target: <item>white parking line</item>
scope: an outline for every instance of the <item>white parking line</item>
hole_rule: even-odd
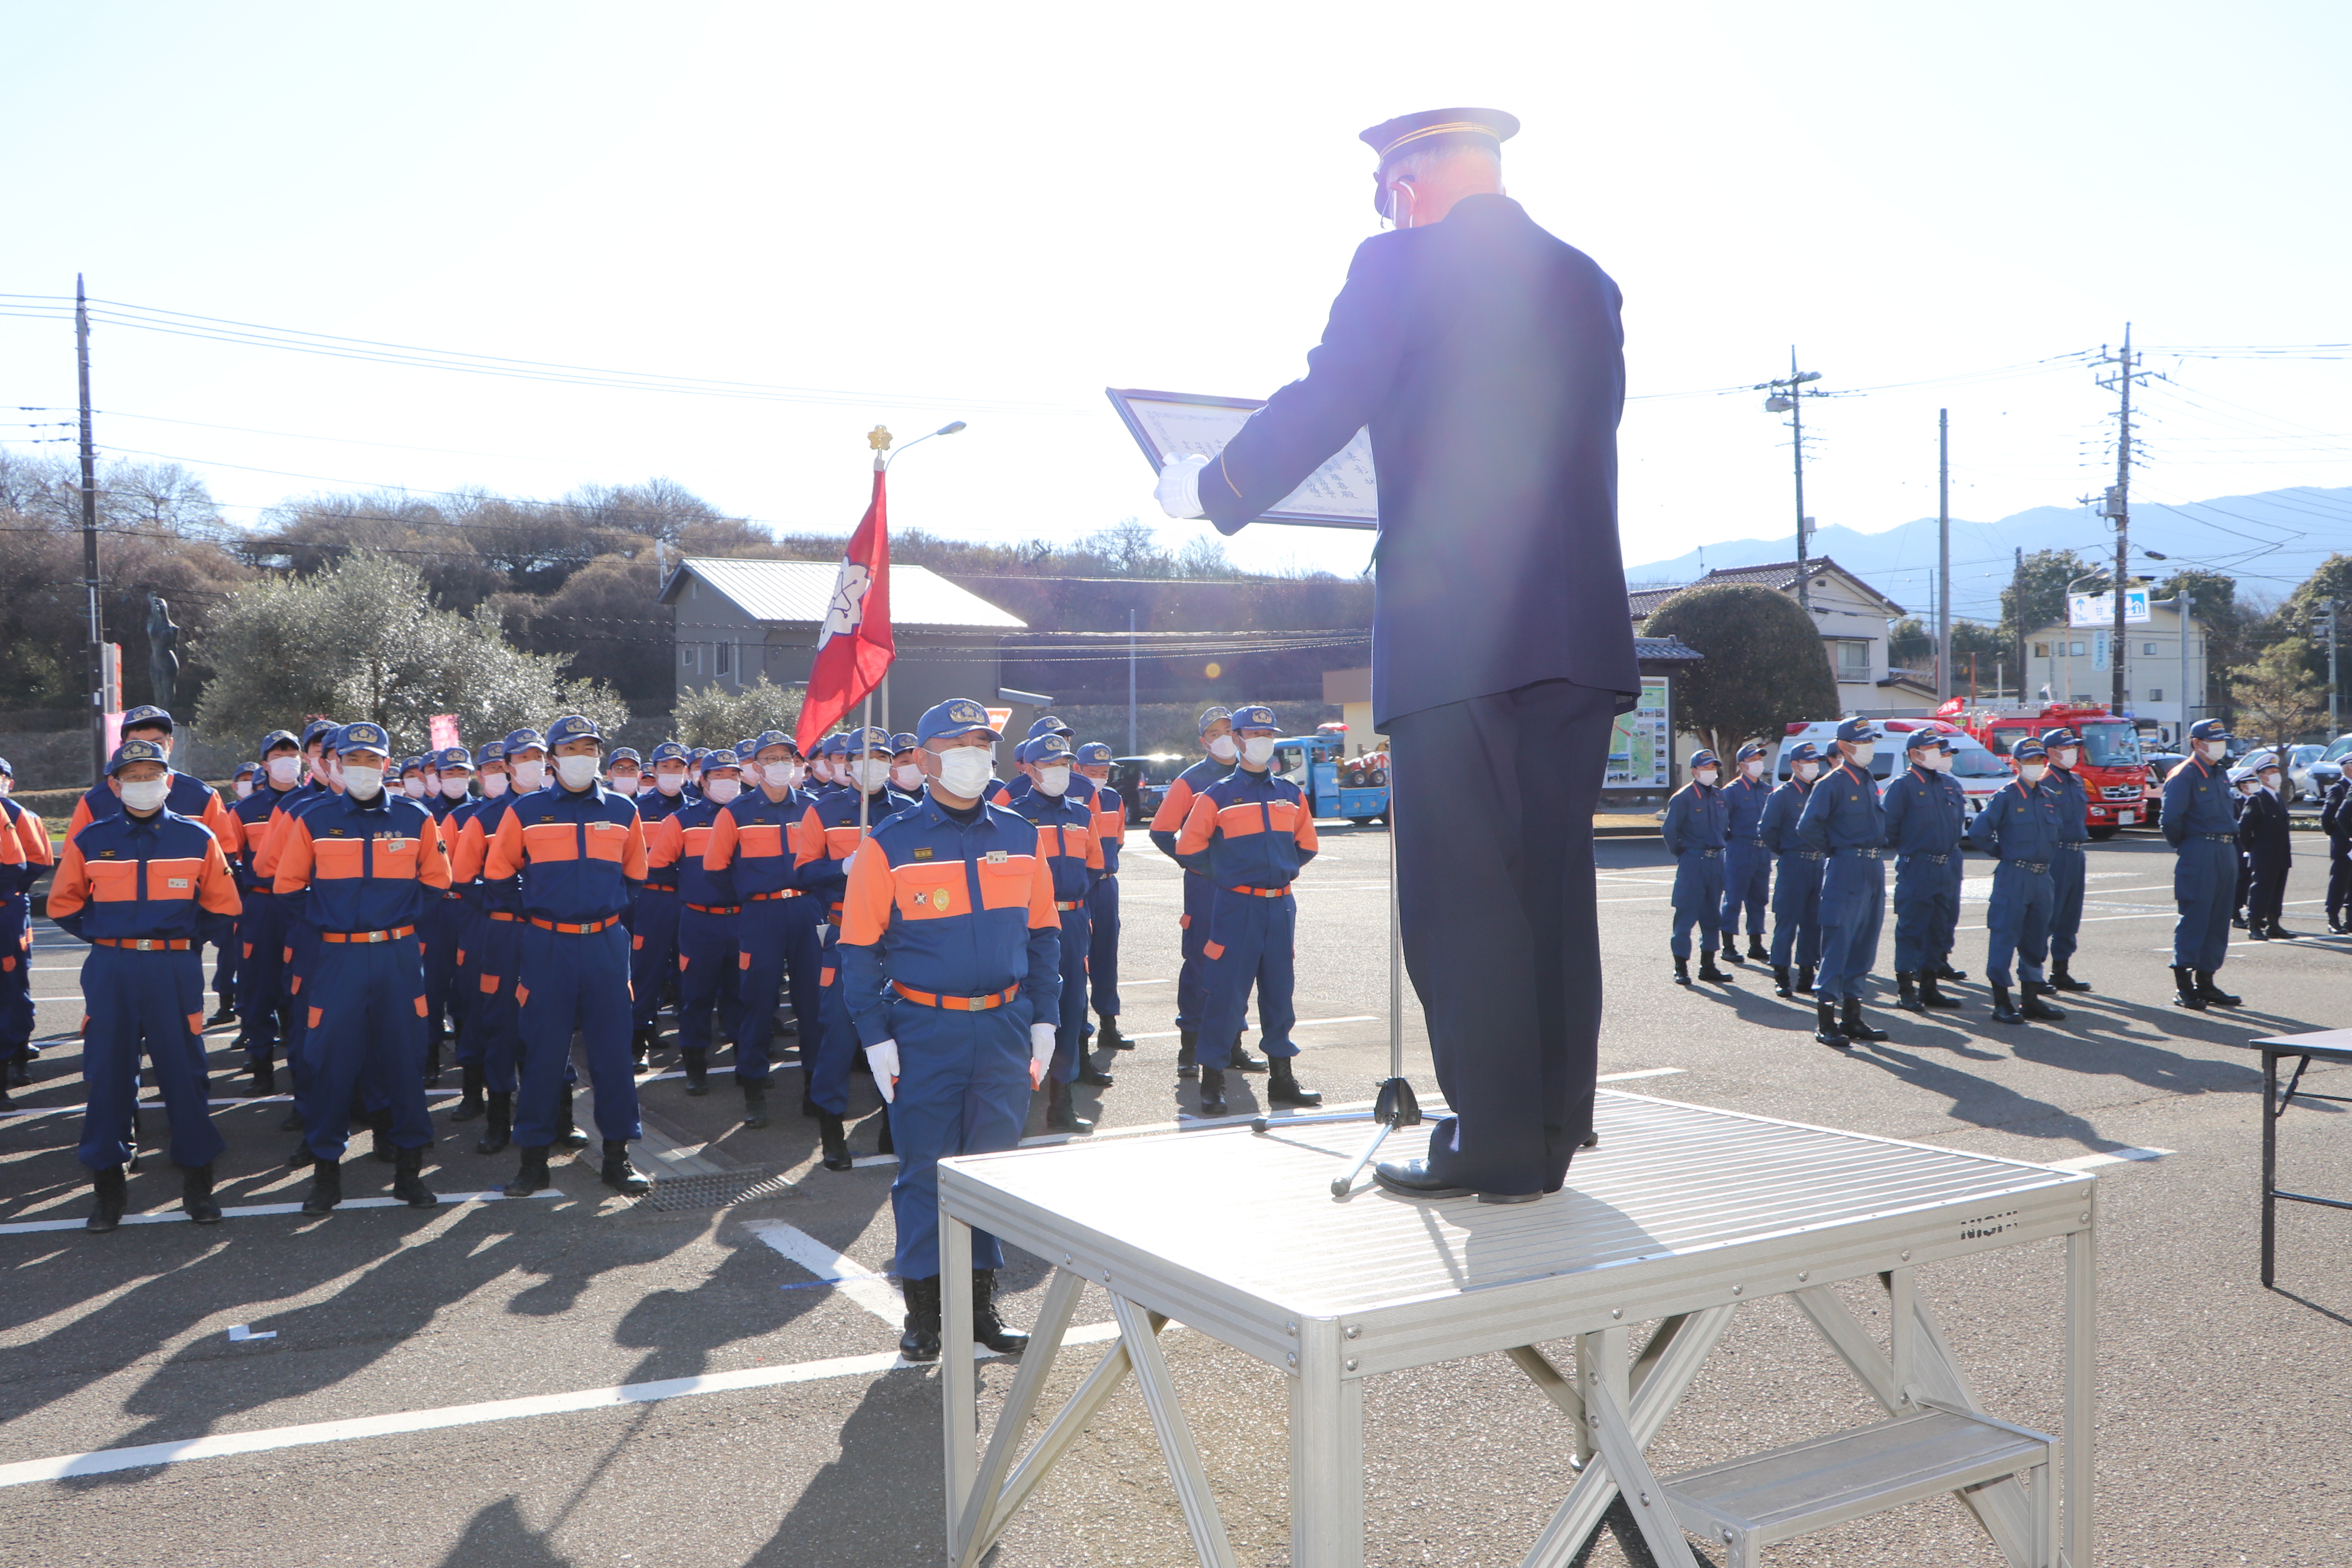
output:
[[[78,1218],[0,1224],[0,1235],[16,1235],[84,1229],[85,1220]],[[224,1206],[223,1218],[256,1217],[300,1214],[300,1203]],[[121,1217],[121,1225],[191,1224],[188,1215],[175,1208],[165,1212],[126,1214]],[[503,1191],[438,1194],[443,1206],[460,1204],[507,1201]],[[392,1197],[373,1198],[345,1198],[336,1211],[407,1206],[404,1200]],[[551,1188],[532,1194],[533,1198],[558,1199],[567,1195]]]
[[[1378,1021],[1379,1016],[1361,1015],[1329,1018],[1296,1020],[1292,1026],[1299,1028],[1370,1021]],[[1181,1032],[1177,1029],[1129,1035],[1125,1037],[1135,1040],[1177,1037]]]
[[[1679,1068],[1657,1068],[1598,1075],[1597,1082],[1613,1082],[1641,1079],[1682,1074],[1688,1069]]]
[[[2132,1147],[2099,1152],[2049,1163],[2050,1169],[2071,1172],[2084,1172],[2116,1163],[2153,1161],[2176,1152],[2167,1149],[2149,1147]]]
[[[895,1328],[900,1325],[907,1310],[898,1289],[886,1276],[868,1270],[796,1227],[774,1220],[746,1221],[746,1227],[771,1249],[821,1279],[838,1284],[842,1294]]]

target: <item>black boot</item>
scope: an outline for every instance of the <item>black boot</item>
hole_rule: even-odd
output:
[[[222,1026],[238,1021],[232,995],[224,994],[218,996],[218,1005],[216,1011],[205,1020],[206,1028]]]
[[[1937,975],[1939,979],[1951,981],[1957,983],[1966,981],[1969,977],[1968,973],[1958,970],[1951,966],[1948,958],[1938,964]]]
[[[822,1163],[824,1169],[839,1172],[853,1169],[853,1163],[847,1148],[845,1128],[841,1117],[821,1110],[817,1112],[822,1149]]]
[[[2050,970],[2050,985],[2055,991],[2087,992],[2093,989],[2089,984],[2076,979],[2070,974],[2068,959],[2053,959]]]
[[[1754,961],[1765,963],[1769,963],[1769,953],[1760,934],[1750,932],[1748,941],[1747,957]]]
[[[1793,996],[1793,979],[1791,970],[1787,965],[1775,965],[1772,969],[1775,979],[1775,994],[1782,999]]]
[[[887,1104],[878,1118],[879,1125],[877,1150],[877,1154],[895,1154],[895,1146],[891,1120]]]
[[[1697,978],[1703,981],[1720,984],[1733,984],[1733,978],[1717,966],[1715,951],[1702,951]]]
[[[1931,969],[1922,973],[1920,979],[1920,1000],[1928,1009],[1958,1009],[1965,1005],[1960,998],[1944,995],[1938,988],[1938,976],[1935,970]]]
[[[118,1227],[127,1204],[127,1180],[121,1165],[100,1168],[93,1173],[95,1205],[86,1222],[85,1230],[100,1233],[110,1232]]]
[[[2046,1022],[2063,1021],[2066,1016],[2063,1012],[2044,1003],[2042,998],[2043,993],[2052,989],[2047,984],[2028,982],[2022,984],[2023,999],[2020,1011],[2021,1017],[2029,1021]]]
[[[545,1146],[523,1148],[520,1152],[520,1164],[516,1177],[504,1187],[504,1194],[510,1198],[525,1198],[551,1185],[548,1164],[549,1148]]]
[[[2265,924],[2270,936],[2273,940],[2296,940],[2296,934],[2284,927],[2276,916],[2266,919]]]
[[[340,1175],[340,1162],[320,1159],[314,1162],[312,1184],[301,1206],[301,1214],[316,1216],[328,1215],[341,1201],[342,1195]]]
[[[1797,978],[1794,989],[1798,994],[1813,994],[1815,990],[1816,966],[1812,964],[1799,964],[1797,971]]]
[[[1743,963],[1744,960],[1737,943],[1736,932],[1725,931],[1721,946],[1721,955],[1725,961],[1736,965]],[[1712,959],[1713,953],[1703,953],[1703,959]]]
[[[1045,1125],[1049,1131],[1080,1133],[1090,1131],[1094,1123],[1076,1115],[1073,1103],[1071,1084],[1054,1079],[1048,1085],[1048,1100]]]
[[[299,1141],[286,1160],[286,1166],[290,1169],[299,1169],[308,1167],[314,1163],[315,1156],[311,1153],[306,1138]]]
[[[462,1094],[460,1104],[449,1113],[449,1120],[455,1123],[478,1119],[485,1113],[486,1071],[480,1064],[471,1064],[461,1067]]]
[[[386,1108],[369,1118],[368,1124],[371,1131],[371,1155],[375,1162],[384,1163],[396,1163],[396,1152],[390,1142],[394,1117],[390,1109]]]
[[[423,1081],[427,1088],[438,1087],[441,1081],[443,1070],[444,1038],[430,1038],[428,1042],[424,1068]]]
[[[2174,1005],[2191,1010],[2207,1011],[2210,1004],[2200,992],[2197,981],[2191,970],[2185,966],[2173,966],[2171,972],[2176,981],[2176,994]]]
[[[222,1209],[214,1197],[214,1167],[209,1163],[200,1167],[184,1168],[182,1207],[194,1223],[200,1225],[218,1224],[223,1216]]]
[[[2261,917],[2253,917],[2245,924],[2251,940],[2260,942],[2271,941],[2271,933],[2264,919]]]
[[[1098,1015],[1100,1026],[1098,1043],[1103,1049],[1128,1050],[1135,1048],[1134,1042],[1119,1031],[1116,1016]]]
[[[766,1100],[767,1086],[765,1080],[751,1080],[741,1084],[744,1100],[743,1125],[748,1129],[756,1130],[767,1127],[770,1121]]]
[[[2216,983],[2214,972],[2200,970],[2195,972],[2198,994],[2210,1005],[2235,1006],[2242,1003],[2242,997],[2221,991]]]
[[[247,1070],[249,1081],[244,1092],[247,1099],[265,1099],[276,1094],[274,1063],[268,1059],[250,1064]]]
[[[690,1097],[701,1097],[708,1094],[707,1069],[707,1052],[700,1048],[681,1048],[681,1060],[686,1078],[685,1093]]]
[[[1200,1069],[1201,1086],[1198,1115],[1203,1119],[1222,1117],[1228,1113],[1224,1095],[1224,1075],[1222,1069],[1204,1067]]]
[[[577,1129],[573,1112],[574,1089],[568,1083],[561,1089],[555,1120],[556,1144],[573,1150],[585,1149],[590,1140]]]
[[[974,1268],[972,1272],[972,1333],[976,1342],[1002,1354],[1019,1355],[1024,1351],[1029,1341],[1029,1335],[1010,1331],[1001,1320],[994,1303],[995,1270]]]
[[[1687,987],[1693,984],[1688,969],[1688,959],[1680,957],[1673,959],[1675,973],[1675,984]]]
[[[1229,1052],[1228,1070],[1248,1073],[1262,1073],[1268,1070],[1266,1059],[1248,1053],[1242,1040],[1237,1038],[1233,1044]]]
[[[1193,1031],[1181,1032],[1177,1068],[1180,1079],[1197,1077],[1198,1069],[1196,1046],[1198,1037]]]
[[[505,1150],[510,1143],[512,1126],[511,1112],[513,1097],[511,1093],[492,1091],[487,1097],[487,1119],[483,1132],[474,1147],[474,1152],[483,1155],[493,1155]]]
[[[2005,984],[1996,981],[1991,983],[1994,1002],[1992,1018],[1994,1022],[2011,1026],[2021,1025],[2024,1018],[2011,1001],[2010,987]]]
[[[1844,1049],[1850,1046],[1838,1019],[1836,1003],[1832,1000],[1820,998],[1817,1002],[1817,1029],[1814,1038],[1818,1044]]]
[[[1897,1007],[1915,1013],[1926,1013],[1927,1007],[1919,994],[1916,973],[1910,972],[1897,972],[1898,994]]]
[[[659,1036],[657,1029],[652,1026],[645,1026],[635,1029],[632,1038],[632,1056],[634,1064],[640,1071],[647,1065],[651,1052],[658,1046]]]
[[[1095,1067],[1081,1056],[1075,1082],[1091,1087],[1104,1088],[1112,1087],[1115,1081],[1114,1076]]]
[[[1850,996],[1843,1001],[1840,1027],[1850,1039],[1874,1042],[1885,1041],[1890,1037],[1887,1032],[1872,1027],[1863,1020],[1859,1000]]]
[[[907,1308],[899,1347],[900,1353],[908,1361],[928,1362],[938,1359],[941,1350],[941,1282],[937,1275],[925,1279],[901,1280],[902,1291]]]
[[[603,1142],[603,1160],[599,1178],[604,1184],[626,1195],[641,1195],[650,1191],[651,1183],[633,1167],[626,1141],[607,1139]]]
[[[1295,1077],[1295,1059],[1286,1058],[1272,1058],[1266,1098],[1269,1104],[1310,1107],[1319,1106],[1324,1099],[1320,1092],[1304,1089]]]
[[[284,1131],[299,1131],[304,1130],[305,1123],[298,1100],[289,1107],[289,1112],[279,1124],[278,1130]]]
[[[421,1173],[425,1149],[421,1148],[398,1150],[392,1194],[413,1208],[430,1208],[437,1206],[439,1198],[425,1183]]]

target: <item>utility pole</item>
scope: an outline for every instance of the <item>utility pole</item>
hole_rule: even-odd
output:
[[[2120,352],[2109,353],[2104,344],[2095,366],[2115,366],[2113,375],[2098,380],[2097,385],[2119,392],[2116,478],[2099,507],[2100,514],[2110,520],[2116,531],[2111,653],[2112,711],[2120,716],[2127,710],[2127,677],[2126,614],[2128,583],[2129,472],[2134,453],[2131,394],[2135,382],[2148,374],[2139,370],[2139,357],[2130,349],[2131,326],[2127,322]]]
[[[1139,750],[1137,689],[1137,612],[1130,606],[1129,618],[1130,637],[1129,681],[1129,742],[1128,753],[1131,756],[1137,754]]]
[[[2027,661],[2029,626],[2025,611],[2022,588],[2022,548],[2019,546],[2014,549],[2011,598],[2012,611],[2017,620],[2018,648],[2021,667],[2021,692],[2025,679],[2024,672],[2030,668]]]
[[[1796,512],[1797,591],[1799,604],[1810,612],[1808,569],[1808,537],[1813,521],[1806,515],[1804,500],[1801,407],[1803,398],[1826,395],[1805,384],[1822,379],[1819,371],[1799,371],[1794,346],[1790,350],[1790,373],[1788,377],[1757,384],[1752,390],[1765,390],[1769,395],[1764,406],[1767,412],[1790,414],[1791,417],[1795,509]]]
[[[1949,590],[1950,563],[1948,486],[1948,409],[1938,410],[1939,446],[1938,512],[1939,556],[1937,599],[1937,698],[1945,700],[1952,695]]]
[[[2339,601],[2330,599],[2313,615],[2312,629],[2315,632],[2325,629],[2327,639],[2328,658],[2329,738],[2332,742],[2339,730],[2339,703],[2337,692],[2337,616],[2340,606]]]
[[[81,500],[91,703],[91,731],[94,763],[93,785],[104,778],[107,762],[104,701],[104,655],[97,526],[95,460],[87,304],[82,275],[77,274],[76,328],[79,393],[79,426]]]
[[[2182,717],[2175,738],[2175,749],[2186,754],[2189,726],[2195,721],[2189,684],[2191,665],[2189,643],[2194,605],[2193,594],[2187,582],[2176,579],[2179,583],[2177,593],[2180,638],[2180,698]]]

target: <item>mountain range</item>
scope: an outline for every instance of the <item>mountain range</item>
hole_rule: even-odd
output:
[[[2135,571],[2158,577],[2184,565],[2221,571],[2240,579],[2242,597],[2283,597],[2333,552],[2352,553],[2352,488],[2323,489],[2303,487],[2174,505],[2134,501],[2130,519]],[[2085,507],[2042,506],[1991,521],[1951,521],[1953,611],[1958,617],[1993,621],[2017,552],[2072,547],[2091,562],[2112,562],[2115,534],[2107,522]],[[1928,516],[1872,532],[1836,525],[1815,529],[1808,554],[1828,557],[1922,618],[1931,609],[1937,550],[1937,520]],[[1639,586],[1689,583],[1712,570],[1793,559],[1793,537],[1785,534],[1711,543],[1676,557],[1627,565],[1628,583]],[[2142,549],[2163,552],[2168,561],[2145,563],[2137,557]]]

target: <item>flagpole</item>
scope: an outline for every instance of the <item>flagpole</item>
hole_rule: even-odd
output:
[[[857,754],[852,761],[851,782],[857,786],[860,805],[857,835],[861,842],[868,834],[869,795],[854,771],[856,763],[864,760],[866,731],[871,728],[873,699],[870,689],[864,698],[858,742]],[[877,476],[886,472],[887,466],[887,450],[891,439],[887,428],[878,425],[868,439],[874,449],[874,469]]]

